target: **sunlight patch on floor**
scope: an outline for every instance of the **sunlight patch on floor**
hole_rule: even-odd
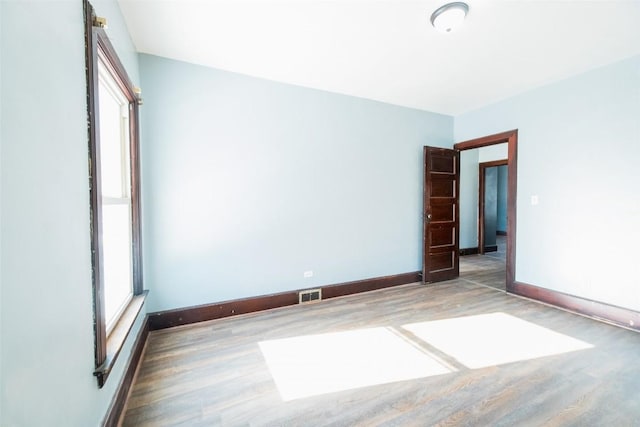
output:
[[[402,327],[430,345],[454,358],[466,367],[473,369],[532,359],[592,348],[591,344],[585,342],[504,313],[494,313],[416,323],[406,325]]]
[[[451,370],[389,329],[383,327],[265,341],[258,343],[282,398],[286,401],[340,391],[449,373]]]

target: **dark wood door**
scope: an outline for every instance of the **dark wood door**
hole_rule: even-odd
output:
[[[453,279],[459,276],[459,171],[459,151],[448,149],[424,146],[424,195],[423,238],[423,283],[429,283]]]

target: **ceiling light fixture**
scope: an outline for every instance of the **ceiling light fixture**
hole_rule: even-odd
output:
[[[431,23],[438,31],[446,33],[450,32],[453,30],[463,22],[469,10],[469,6],[463,2],[453,2],[444,5],[435,10],[431,16]]]

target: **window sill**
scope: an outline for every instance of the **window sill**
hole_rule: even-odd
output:
[[[102,388],[106,381],[134,324],[137,317],[141,310],[149,290],[145,290],[142,294],[133,296],[129,304],[118,321],[107,339],[107,353],[105,361],[93,372],[97,378],[99,388]]]

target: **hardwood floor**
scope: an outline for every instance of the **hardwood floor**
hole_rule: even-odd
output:
[[[498,250],[494,252],[490,252],[485,255],[489,256],[503,260],[507,259],[506,258],[506,243],[507,237],[503,235],[497,235],[496,238],[496,245]]]
[[[467,255],[460,258],[460,280],[464,280],[471,283],[487,286],[503,291],[506,289],[505,261],[496,257],[485,255]]]
[[[489,252],[484,255],[468,255],[460,257],[460,278],[473,283],[491,287],[502,291],[506,291],[506,277],[505,273],[506,253],[506,236],[497,235],[495,240],[499,249],[495,252]]]
[[[326,426],[528,425],[537,426],[640,425],[640,334],[561,311],[477,284],[472,268],[461,273],[462,278],[430,286],[414,284],[301,305],[152,332],[121,423],[126,426]]]

